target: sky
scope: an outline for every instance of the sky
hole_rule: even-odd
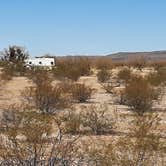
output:
[[[46,54],[61,55],[103,55],[117,52],[136,51],[166,50],[166,0],[0,0],[0,49],[1,51],[11,45],[16,45],[25,47],[29,52],[31,56],[38,56]]]

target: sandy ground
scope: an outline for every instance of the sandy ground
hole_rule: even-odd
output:
[[[133,114],[129,109],[127,106],[115,104],[114,101],[116,97],[115,95],[109,94],[102,88],[101,84],[98,83],[97,78],[95,73],[91,76],[85,77],[81,77],[79,81],[84,83],[89,86],[95,89],[95,90],[91,98],[88,103],[82,104],[75,104],[75,107],[81,110],[82,106],[84,106],[88,107],[93,104],[97,106],[106,104],[108,108],[108,114],[114,118],[115,119],[116,119],[117,132],[121,133],[125,133],[129,132],[129,128],[132,120],[132,116]],[[21,92],[29,86],[32,86],[32,83],[25,77],[15,77],[10,81],[1,83],[0,96],[0,110],[3,110],[14,104],[19,106],[22,102]],[[160,130],[161,128],[161,133],[163,137],[166,137],[166,94],[165,94],[162,99],[157,103],[153,106],[156,108],[161,110],[158,113],[161,119]],[[150,72],[152,70],[149,70],[145,69],[143,73],[144,75]],[[113,75],[115,76],[118,71],[117,70],[113,70]],[[139,72],[137,71],[132,71],[135,72]]]

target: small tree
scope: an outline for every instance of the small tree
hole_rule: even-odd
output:
[[[3,68],[4,68],[3,72],[7,74],[9,74],[9,73],[13,75],[14,74],[23,74],[25,70],[24,64],[25,66],[25,61],[29,56],[29,55],[25,48],[17,46],[9,46],[9,48],[4,50],[4,52],[2,52],[1,56],[1,60],[3,63]]]

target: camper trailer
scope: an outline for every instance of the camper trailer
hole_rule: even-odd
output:
[[[41,57],[39,58],[30,58],[26,60],[26,66],[27,68],[36,67],[41,67],[45,68],[52,69],[53,66],[55,66],[55,58],[45,58]]]

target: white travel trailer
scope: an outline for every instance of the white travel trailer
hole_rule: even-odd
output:
[[[28,68],[35,67],[39,67],[47,68],[51,69],[54,65],[55,67],[55,58],[47,57],[49,58],[44,58],[40,57],[42,58],[30,58],[26,60],[26,67],[30,67]]]

